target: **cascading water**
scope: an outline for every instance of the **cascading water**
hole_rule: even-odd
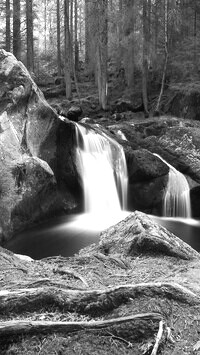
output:
[[[76,124],[77,152],[77,160],[83,182],[84,198],[84,209],[86,213],[90,215],[90,221],[96,223],[98,221],[102,221],[104,226],[108,226],[122,218],[122,210],[125,210],[127,205],[127,186],[128,182],[126,162],[123,149],[116,141],[109,137],[104,133],[99,134],[95,129],[78,124]]]
[[[191,218],[191,212],[190,193],[190,189],[187,180],[183,174],[178,171],[157,154],[153,154],[164,162],[164,163],[170,167],[167,187],[165,193],[163,207],[163,215],[167,217],[178,217]]]

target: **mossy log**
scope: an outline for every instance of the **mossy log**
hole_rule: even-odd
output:
[[[162,318],[162,315],[158,313],[143,313],[134,315],[106,320],[94,321],[89,322],[85,321],[78,322],[56,321],[41,321],[19,320],[5,321],[0,323],[0,338],[4,337],[13,336],[24,334],[58,333],[64,333],[65,335],[72,332],[87,330],[97,330],[114,327],[119,327],[126,323],[128,323],[131,328],[131,333],[138,332],[139,327],[144,328],[145,324],[146,327],[154,329],[153,323],[156,323],[156,327],[158,328],[158,324]]]
[[[99,251],[107,255],[118,254],[122,256],[141,254],[162,254],[176,257],[187,260],[198,259],[200,257],[199,253],[179,238],[162,226],[158,224],[151,218],[142,212],[137,211],[127,216],[125,219],[101,233],[100,237],[100,241],[98,245],[92,245],[79,253],[82,255],[87,252],[95,254]]]
[[[200,297],[188,289],[176,283],[163,283],[146,283],[122,285],[100,290],[87,290],[67,289],[55,287],[43,287],[19,289],[11,291],[7,290],[0,291],[0,314],[5,314],[11,311],[14,311],[19,313],[26,310],[32,311],[40,309],[44,307],[55,306],[62,310],[67,311],[91,314],[101,314],[116,308],[122,304],[141,296],[153,297],[157,295],[189,304],[200,304]]]

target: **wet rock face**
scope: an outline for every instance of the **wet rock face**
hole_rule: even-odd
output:
[[[129,182],[131,184],[138,182],[143,182],[163,176],[169,173],[169,169],[165,163],[164,163],[158,158],[145,149],[141,149],[139,150],[132,150],[126,153],[127,165],[128,168]]]
[[[0,163],[1,168],[0,177],[0,223],[2,227],[4,238],[9,238],[14,231],[29,225],[32,222],[41,218],[53,208],[53,204],[59,204],[55,177],[53,172],[46,162],[36,157],[31,157],[25,154],[11,161],[6,156],[4,163]]]
[[[115,134],[117,140],[117,131],[119,130],[125,135],[127,142],[122,142],[126,153],[128,166],[130,187],[129,192],[129,199],[130,205],[143,211],[150,212],[159,206],[159,201],[163,194],[167,181],[167,167],[164,168],[163,164],[155,160],[150,154],[157,153],[165,160],[179,171],[188,177],[191,188],[200,183],[200,124],[198,121],[179,119],[179,118],[163,116],[163,117],[119,123],[111,126],[109,124],[109,129]],[[200,206],[200,198],[195,197],[193,191],[191,195],[193,206],[194,216],[199,216],[200,214],[197,210],[198,203]]]
[[[190,192],[191,203],[192,215],[194,218],[198,218],[199,220],[200,216],[200,186],[195,186],[197,187],[192,188]]]
[[[47,103],[42,93],[37,87],[30,75],[22,63],[18,61],[12,54],[1,50],[0,53],[0,113],[6,111],[9,120],[16,131],[20,146],[31,154],[39,157],[47,161],[51,165],[53,166],[56,152],[56,133],[59,122],[58,116],[52,108]]]
[[[74,128],[70,122],[62,122],[56,113],[49,105],[44,98],[43,94],[37,87],[30,75],[22,63],[17,61],[15,57],[10,53],[0,50],[0,230],[0,241],[4,238],[10,238],[18,229],[22,229],[28,226],[35,221],[52,214],[61,209],[70,210],[76,207],[78,202],[71,192],[71,187],[76,172],[73,155],[73,136]],[[63,179],[67,176],[69,179],[63,184]],[[65,175],[63,172],[65,168]]]

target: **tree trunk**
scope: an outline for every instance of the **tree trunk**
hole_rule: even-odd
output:
[[[32,0],[26,0],[26,15],[27,33],[27,68],[30,72],[34,72],[34,52],[33,33],[33,19],[32,4]]]
[[[151,0],[148,0],[147,6],[147,10],[148,24],[148,32],[147,30],[148,37],[147,41],[148,47],[148,55],[150,64],[151,66]]]
[[[70,62],[71,74],[73,75],[74,56],[74,30],[73,26],[74,20],[73,22],[74,10],[74,0],[70,0],[70,17],[69,22],[70,42]]]
[[[47,54],[47,0],[43,0],[45,1],[44,6],[45,6],[44,11],[44,30],[45,32],[44,37],[45,53],[45,57]]]
[[[11,48],[11,32],[10,15],[11,14],[10,7],[10,0],[6,0],[6,51],[10,52]]]
[[[155,26],[154,31],[154,69],[156,69],[157,63],[158,46],[158,29],[159,25],[158,12],[158,2],[156,2],[155,5],[155,17],[154,21],[155,25],[153,26]]]
[[[20,30],[21,26],[21,20],[20,15],[21,11],[20,10],[20,0],[13,0],[13,53],[19,61],[21,58],[21,34]]]
[[[165,58],[163,72],[162,79],[161,88],[157,103],[155,110],[155,115],[159,115],[160,105],[164,89],[165,80],[167,67],[168,59],[168,10],[169,0],[165,0],[164,5],[164,31],[165,49]]]
[[[97,23],[98,18],[96,18],[97,10],[98,12],[97,4],[97,0],[92,1],[90,0],[85,0],[85,66],[88,73],[91,77],[95,74],[95,57],[96,51],[97,29]]]
[[[57,62],[58,76],[61,76],[61,47],[60,30],[60,0],[57,0]]]
[[[119,12],[117,28],[117,32],[118,48],[118,53],[119,53],[117,57],[117,69],[119,72],[122,66],[123,54],[123,45],[122,47],[123,33],[123,0],[119,0]]]
[[[70,47],[70,40],[69,21],[69,0],[65,0],[64,3],[64,24],[65,42],[65,78],[66,94],[66,98],[69,99],[71,98],[72,91],[71,90],[71,76],[70,57],[70,52],[71,54]]]
[[[129,33],[128,40],[127,60],[126,59],[127,64],[127,68],[125,68],[126,72],[126,81],[129,88],[133,87],[134,81],[134,64],[135,66],[134,59],[134,50],[135,46],[134,39],[135,19],[135,0],[126,0],[126,10],[125,17],[124,21],[127,21],[127,28],[126,26],[126,22],[124,25],[125,31]],[[122,59],[123,57],[123,53],[124,51],[122,47],[121,53]]]
[[[75,0],[75,26],[74,31],[75,47],[75,69],[76,73],[78,72],[79,68],[79,55],[78,38],[78,15],[77,0]]]
[[[196,74],[198,68],[197,61],[197,5],[196,0],[194,0],[194,35],[193,33],[194,41],[194,68]]]
[[[107,105],[107,46],[108,36],[107,29],[108,31],[107,24],[107,7],[108,5],[107,0],[99,0],[98,3],[98,16],[99,22],[98,22],[97,55],[97,79],[99,98],[99,103],[102,109],[106,111]]]
[[[145,117],[147,117],[149,116],[148,107],[148,97],[147,93],[148,73],[148,26],[147,7],[147,0],[143,0],[143,16],[142,14],[143,20],[143,44],[142,63],[142,93],[144,109]]]

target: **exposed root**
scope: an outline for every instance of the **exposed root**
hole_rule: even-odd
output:
[[[162,319],[159,323],[159,328],[156,338],[155,344],[151,353],[151,355],[156,355],[159,347],[159,345],[161,341],[163,333],[163,331],[164,327],[163,329],[164,324]]]
[[[40,278],[42,279],[37,279],[32,281],[28,280],[12,281],[14,282],[10,283],[10,287],[12,287],[12,291],[14,288],[19,290],[19,288],[20,286],[20,289],[31,288],[50,287],[54,287],[60,289],[68,289],[66,290],[73,289],[74,291],[74,287],[70,285],[64,280],[55,281],[55,280],[48,278]],[[76,287],[76,290],[81,290],[84,288],[82,287]]]
[[[116,318],[108,320],[85,322],[86,321],[78,322],[69,322],[37,321],[25,321],[27,320],[10,321],[0,322],[0,337],[4,337],[13,336],[24,334],[30,334],[53,333],[63,333],[65,334],[78,331],[87,330],[95,330],[115,327],[120,326],[128,322],[128,324],[131,328],[131,331],[137,330],[139,328],[145,323],[149,323],[149,328],[152,322],[159,322],[162,318],[161,314],[157,313],[145,313],[143,314],[138,314],[125,317]]]
[[[188,289],[176,283],[142,283],[134,285],[133,284],[116,286],[101,290],[87,290],[69,289],[53,287],[45,287],[29,288],[14,290],[13,291],[5,290],[0,291],[0,313],[3,314],[12,310],[16,312],[21,312],[21,310],[37,310],[47,306],[53,305],[65,311],[73,311],[90,314],[99,312],[100,313],[109,311],[128,301],[143,295],[151,297],[157,295],[158,295],[190,304],[200,304],[200,297]]]
[[[63,268],[58,268],[54,269],[54,273],[58,273],[62,275],[66,274],[69,275],[70,275],[77,279],[81,280],[83,284],[87,287],[89,287],[89,286],[87,282],[81,275],[74,271],[65,267],[61,267]]]

